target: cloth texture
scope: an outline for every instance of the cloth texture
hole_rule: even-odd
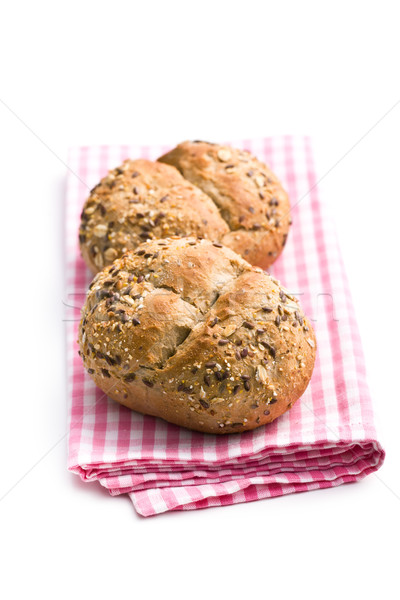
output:
[[[380,467],[385,454],[377,439],[360,338],[347,282],[332,222],[319,198],[311,142],[308,137],[281,136],[253,140],[232,140],[230,145],[248,150],[270,166],[280,178],[291,199],[293,223],[285,249],[270,271],[291,293],[296,295],[315,329],[318,346],[316,362],[312,380],[305,393],[290,410],[271,424],[246,433],[216,436],[189,431],[156,418],[139,414],[117,404],[98,389],[85,371],[78,353],[77,339],[81,308],[92,277],[80,256],[78,237],[80,213],[90,190],[109,169],[118,166],[124,159],[141,157],[154,160],[170,148],[163,146],[146,147],[135,145],[76,147],[69,150],[65,220],[66,234],[66,315],[68,406],[68,468],[87,482],[98,481],[113,495],[128,493],[139,515],[150,516],[172,510],[188,510],[253,501],[291,493],[331,487],[360,480]]]

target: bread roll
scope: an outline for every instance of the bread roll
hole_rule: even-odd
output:
[[[229,229],[212,200],[198,188],[183,178],[175,168],[161,163],[141,159],[139,160],[127,160],[119,167],[110,171],[91,192],[82,210],[79,238],[82,256],[91,270],[95,273],[105,266],[110,264],[128,250],[134,249],[146,240],[167,237],[173,235],[194,235],[218,241]]]
[[[230,230],[219,239],[225,245],[237,252],[252,264],[266,269],[276,260],[285,245],[291,221],[289,199],[277,177],[267,166],[249,153],[229,147],[198,141],[192,142],[188,141],[180,144],[174,149],[157,160],[176,167],[185,178],[201,189],[214,201]]]
[[[252,266],[231,250],[218,243],[192,238],[172,238],[147,242],[120,258],[97,275],[91,284],[83,310],[79,333],[80,352],[85,367],[99,387],[113,399],[132,409],[194,430],[211,433],[226,433],[246,431],[271,422],[291,407],[306,389],[313,370],[316,348],[314,331],[295,299],[274,279],[260,269]]]

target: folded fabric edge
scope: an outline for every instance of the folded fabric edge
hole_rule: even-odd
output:
[[[160,489],[153,489],[140,492],[130,492],[129,496],[136,511],[143,517],[155,516],[170,511],[199,509],[236,504],[277,497],[290,494],[334,487],[347,483],[352,483],[362,480],[369,474],[377,470],[382,464],[378,466],[369,467],[357,474],[343,474],[330,479],[325,478],[322,472],[312,474],[314,478],[307,481],[276,481],[267,483],[257,482],[252,478],[238,482],[232,482],[202,486],[173,487]]]
[[[189,481],[182,481],[180,486],[174,485],[172,481],[168,482],[162,487],[152,487],[137,491],[127,488],[110,487],[106,480],[100,480],[101,484],[108,489],[111,495],[118,495],[128,493],[138,513],[144,516],[151,516],[171,510],[186,510],[246,502],[304,491],[335,486],[346,483],[359,481],[369,474],[378,470],[383,464],[385,453],[381,445],[375,440],[370,440],[372,451],[366,456],[357,456],[357,460],[353,463],[338,465],[332,468],[295,471],[277,471],[272,474],[264,475],[258,473],[254,476],[245,476],[235,479],[234,475],[224,481],[218,479],[214,482],[203,484],[195,480]],[[68,470],[79,475],[84,482],[97,481],[98,477],[87,478],[87,472],[80,465]],[[365,446],[367,439],[361,443]],[[112,478],[118,481],[118,477]]]
[[[93,462],[80,459],[76,456],[70,458],[68,465],[68,470],[79,475],[83,481],[93,481],[105,476],[114,474],[120,475],[124,469],[128,474],[142,471],[151,472],[153,465],[160,466],[165,465],[165,471],[178,472],[182,469],[193,468],[209,470],[227,467],[231,468],[245,466],[249,464],[257,465],[260,461],[270,458],[278,459],[286,456],[292,451],[299,454],[305,453],[304,459],[310,457],[314,451],[319,452],[331,449],[340,449],[340,453],[353,452],[356,459],[364,452],[366,458],[372,460],[374,456],[378,457],[379,468],[384,461],[385,452],[377,439],[369,439],[341,441],[336,443],[331,440],[321,441],[317,443],[304,445],[296,444],[291,444],[281,447],[268,448],[252,456],[250,460],[245,456],[235,458],[231,460],[209,461],[192,461],[188,460],[180,461],[150,461],[142,460],[132,461],[122,460],[118,461],[111,459],[107,462]],[[360,451],[357,455],[355,448]]]

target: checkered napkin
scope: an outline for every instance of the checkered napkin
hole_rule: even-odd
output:
[[[272,167],[290,194],[293,212],[293,224],[285,250],[270,272],[297,296],[315,328],[318,344],[317,360],[311,383],[304,395],[292,409],[271,424],[246,433],[217,436],[192,432],[149,416],[142,416],[108,399],[94,384],[83,368],[76,343],[80,312],[91,277],[80,255],[78,244],[79,215],[88,192],[109,169],[118,166],[126,157],[155,159],[166,151],[167,147],[113,146],[81,147],[70,150],[66,205],[66,308],[69,417],[68,468],[86,481],[98,481],[114,495],[128,493],[138,513],[147,517],[171,510],[204,508],[257,500],[290,493],[330,487],[359,480],[380,467],[385,453],[377,440],[359,336],[349,290],[334,232],[319,198],[309,138],[285,136],[255,140],[233,141],[232,145],[249,150]]]

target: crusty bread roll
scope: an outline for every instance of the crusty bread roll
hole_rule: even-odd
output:
[[[290,208],[288,198],[279,181],[269,168],[247,152],[204,142],[185,142],[155,162],[144,160],[127,160],[119,167],[110,171],[91,192],[82,211],[79,238],[83,258],[91,270],[95,273],[129,250],[134,249],[141,243],[149,239],[164,238],[172,235],[187,236],[193,235],[220,242],[236,251],[252,264],[267,268],[276,260],[286,243],[290,222]]]
[[[186,141],[157,160],[174,166],[182,173],[183,177],[202,189],[215,203],[230,230],[220,240],[225,245],[237,252],[252,264],[266,269],[276,260],[285,245],[291,221],[289,199],[278,179],[268,167],[248,152],[225,146],[198,141],[192,142]]]
[[[157,162],[141,159],[139,160],[127,160],[119,167],[110,171],[91,192],[82,210],[79,237],[82,256],[91,270],[95,273],[128,250],[134,249],[147,239],[163,238],[173,235],[193,235],[218,241],[229,229],[212,200],[198,188],[182,177],[176,168]]]
[[[313,370],[316,348],[313,329],[294,298],[275,280],[260,269],[252,266],[231,250],[218,243],[192,238],[173,238],[147,242],[122,257],[98,274],[91,284],[83,311],[79,334],[80,353],[85,366],[97,385],[113,399],[130,408],[194,430],[212,433],[228,433],[249,430],[272,421],[290,408],[306,389]]]

